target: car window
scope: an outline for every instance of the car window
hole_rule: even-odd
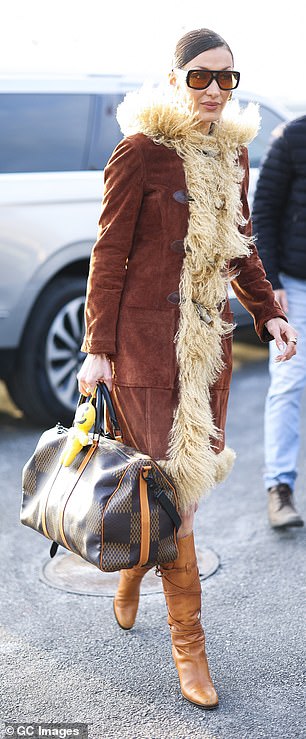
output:
[[[117,108],[124,98],[125,94],[119,93],[106,93],[108,94],[98,95],[96,101],[96,113],[92,144],[89,159],[89,169],[93,169],[102,170],[105,166],[111,154],[118,142],[122,139],[123,135],[116,119]]]
[[[33,172],[74,171],[87,169],[88,159],[88,134],[91,117],[93,113],[93,96],[85,94],[36,94],[23,93],[19,94],[1,94],[0,139],[0,172],[4,173],[13,172]]]
[[[262,104],[260,105],[261,125],[260,130],[257,136],[248,147],[250,162],[250,166],[253,168],[259,168],[264,157],[268,149],[272,139],[272,132],[284,119],[277,113],[271,109]],[[242,108],[246,107],[248,101],[242,99],[238,99]]]

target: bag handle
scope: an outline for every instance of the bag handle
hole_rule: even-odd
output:
[[[106,437],[108,432],[107,433],[105,426],[105,406],[106,406],[111,424],[112,438],[120,440],[122,437],[121,431],[112,400],[108,389],[104,382],[98,382],[95,390],[91,397],[91,399],[96,409],[96,415],[93,435],[99,437],[101,433]],[[81,394],[77,406],[78,407],[85,402],[89,402],[89,397]]]
[[[106,405],[112,429],[112,435],[114,439],[122,436],[120,427],[109,390],[104,382],[98,382],[97,385],[96,408],[96,420],[94,430],[94,434],[98,434],[102,433],[105,437],[107,433],[105,426],[105,407]]]

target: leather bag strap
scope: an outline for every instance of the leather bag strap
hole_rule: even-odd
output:
[[[102,432],[104,436],[108,433],[105,427],[105,415],[104,411],[106,406],[112,429],[113,438],[120,436],[121,438],[121,431],[109,390],[105,384],[100,381],[97,385],[96,416],[96,420],[94,432],[98,434]]]
[[[112,437],[115,439],[120,439],[122,435],[119,423],[116,414],[110,393],[104,382],[98,382],[95,395],[93,398],[93,403],[96,409],[96,417],[94,429],[94,435],[98,436],[102,433],[105,437],[107,434],[107,430],[105,424],[105,405],[107,409],[112,431]],[[88,396],[80,395],[77,406],[78,408],[83,402],[88,402],[89,398]]]
[[[155,497],[158,502],[164,509],[167,513],[171,519],[177,532],[181,525],[181,519],[175,507],[170,500],[166,494],[165,490],[162,488],[157,486],[155,481],[149,474],[146,480],[147,484],[149,488],[153,493]]]
[[[176,509],[167,496],[164,490],[160,489],[159,491],[154,494],[156,498],[159,503],[164,509],[166,511],[173,522],[177,532],[181,525],[181,520],[179,515]]]

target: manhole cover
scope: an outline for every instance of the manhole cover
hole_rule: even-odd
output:
[[[117,588],[120,573],[104,573],[75,554],[63,552],[43,564],[40,574],[40,579],[46,584],[52,587],[76,594],[113,597]],[[207,548],[197,552],[201,581],[214,574],[219,566],[219,556],[212,550]],[[161,579],[155,575],[155,567],[145,575],[142,585],[141,595],[149,595],[163,593]]]

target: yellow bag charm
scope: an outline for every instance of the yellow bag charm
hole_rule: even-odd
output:
[[[89,435],[88,433],[95,423],[96,413],[95,408],[92,402],[96,394],[96,389],[90,399],[90,400],[78,406],[73,423],[73,426],[69,429],[66,443],[62,454],[60,458],[60,462],[63,466],[67,467],[71,464],[82,448],[89,443]]]

